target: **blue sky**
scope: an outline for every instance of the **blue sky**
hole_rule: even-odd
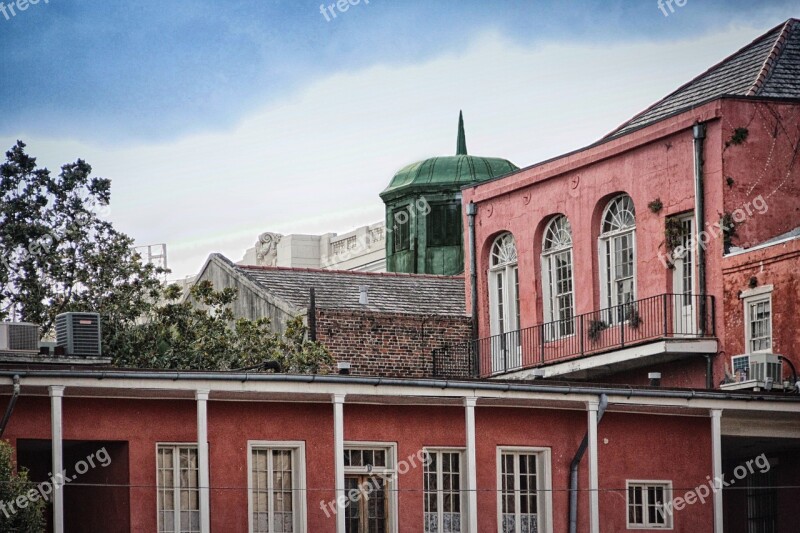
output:
[[[251,108],[282,98],[309,81],[335,72],[379,64],[412,63],[467,46],[475,34],[491,28],[524,45],[553,41],[610,42],[676,38],[723,28],[734,22],[760,20],[776,25],[796,2],[692,1],[666,18],[658,9],[655,0],[586,2],[430,0],[374,0],[354,6],[327,22],[319,11],[319,0],[194,1],[190,2],[81,0],[43,0],[8,20],[0,19],[0,68],[5,96],[0,103],[0,131],[13,130],[23,124],[30,133],[60,134],[119,142],[167,137],[232,125]]]
[[[82,156],[102,175],[113,180],[112,219],[140,242],[167,242],[177,274],[196,272],[209,252],[222,251],[237,260],[261,231],[304,232],[344,231],[380,219],[382,207],[377,195],[397,168],[418,158],[451,151],[458,109],[464,108],[470,148],[511,159],[521,167],[590,142],[644,107],[786,18],[800,16],[797,1],[689,1],[665,18],[655,0],[578,2],[437,0],[364,0],[328,22],[320,12],[319,0],[166,1],[42,0],[6,20],[0,13],[0,142],[6,147],[21,137],[43,164],[52,168]]]

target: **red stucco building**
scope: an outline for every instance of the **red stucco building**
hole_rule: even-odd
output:
[[[467,232],[465,242],[475,241],[475,264],[467,283],[467,297],[477,321],[479,339],[473,350],[481,375],[514,378],[546,377],[645,384],[650,372],[660,372],[664,385],[684,387],[759,387],[745,360],[733,357],[745,354],[781,355],[780,374],[772,377],[776,387],[793,378],[792,368],[800,366],[796,326],[789,311],[800,296],[796,240],[800,234],[800,128],[800,22],[790,19],[626,123],[594,145],[463,190]]]
[[[800,100],[800,22],[790,19],[591,146],[463,190],[467,250],[466,295],[477,329],[477,342],[436,344],[438,355],[460,370],[466,360],[481,377],[451,380],[401,377],[130,371],[7,363],[0,371],[0,409],[17,399],[5,433],[38,486],[28,497],[48,499],[51,531],[158,532],[590,532],[665,530],[687,533],[796,532],[796,503],[800,498],[800,397],[793,393],[793,367],[800,366],[793,306],[798,301]],[[267,298],[292,273],[240,271]],[[372,319],[366,315],[348,325],[341,318],[313,314],[351,335]],[[54,491],[51,473],[64,472],[70,482]],[[28,504],[24,499],[0,504],[0,515]]]
[[[205,531],[412,532],[435,531],[569,531],[570,489],[575,488],[576,531],[613,531],[663,529],[686,533],[709,532],[725,517],[725,531],[748,532],[747,504],[774,510],[775,531],[792,531],[798,488],[759,493],[757,488],[767,481],[781,487],[798,485],[797,432],[800,425],[800,400],[780,393],[740,393],[539,383],[469,382],[335,376],[57,370],[1,371],[4,380],[20,375],[22,390],[5,436],[16,446],[19,464],[30,467],[36,483],[46,482],[50,472],[63,470],[70,481],[54,495],[43,489],[51,502],[54,531]],[[753,428],[768,428],[796,438],[764,439],[741,436]],[[577,484],[571,485],[570,467],[584,438],[587,453],[576,470]],[[735,484],[730,489],[712,490],[713,479]],[[93,467],[85,467],[91,456],[98,458]],[[660,513],[662,502],[673,510]],[[339,496],[346,507],[336,508]]]

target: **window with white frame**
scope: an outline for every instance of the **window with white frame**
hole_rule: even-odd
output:
[[[547,226],[544,233],[544,240],[542,252],[542,280],[544,299],[544,307],[546,322],[552,323],[547,332],[551,339],[574,334],[573,260],[572,255],[572,240],[570,224],[566,216],[558,214]]]
[[[772,338],[771,285],[767,285],[743,292],[741,296],[744,302],[745,324],[746,353],[772,352]]]
[[[396,474],[395,459],[395,446],[390,444],[364,443],[346,443],[344,451],[345,492],[347,498],[344,511],[346,533],[389,533],[397,530],[396,510],[396,492],[393,485],[393,480]]]
[[[616,308],[610,312],[608,317],[611,322],[623,321],[625,316],[624,306],[636,300],[636,284],[635,273],[636,269],[635,234],[636,221],[633,200],[627,195],[620,195],[611,200],[603,213],[600,240],[601,288],[602,301],[610,308]]]
[[[513,234],[505,233],[497,238],[492,247],[490,261],[491,298],[492,334],[494,335],[516,330],[519,324],[519,309],[517,251]]]
[[[628,516],[627,521],[628,529],[672,529],[672,515],[666,510],[666,503],[671,500],[672,486],[670,481],[627,481],[627,502]]]
[[[304,531],[305,490],[304,443],[277,443],[254,441],[248,443],[250,452],[249,463],[249,485],[250,533],[294,533]]]
[[[157,489],[158,533],[195,533],[200,532],[199,492],[198,477],[198,458],[196,445],[176,445],[158,444],[157,449]]]
[[[424,484],[424,533],[460,533],[466,530],[466,521],[463,515],[462,487],[463,455],[462,450],[447,450],[425,449]]]
[[[532,533],[552,531],[552,504],[550,472],[550,450],[545,448],[498,448],[498,533]]]

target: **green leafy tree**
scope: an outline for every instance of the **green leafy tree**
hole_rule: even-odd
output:
[[[306,331],[300,318],[290,321],[283,335],[272,334],[268,320],[235,320],[229,305],[237,296],[231,288],[218,292],[208,283],[197,284],[192,290],[192,300],[201,306],[182,300],[181,290],[177,286],[163,287],[158,276],[166,272],[143,262],[133,249],[133,239],[117,230],[99,215],[110,203],[110,180],[91,176],[91,168],[83,159],[63,166],[57,178],[46,169],[37,167],[36,159],[25,153],[25,144],[19,140],[6,154],[6,161],[0,167],[0,320],[11,318],[40,324],[44,335],[51,332],[57,314],[69,311],[99,312],[102,320],[103,350],[119,366],[161,369],[227,370],[258,365],[266,361],[277,361],[285,372],[318,372],[327,370],[333,362],[324,347],[306,340]]]
[[[134,241],[100,216],[110,203],[110,180],[91,176],[91,166],[81,160],[63,166],[57,177],[52,176],[49,170],[37,167],[36,159],[25,153],[25,144],[20,141],[6,153],[6,160],[0,167],[0,320],[13,318],[42,325],[43,335],[51,331],[57,314],[67,311],[99,311],[103,318],[104,345],[113,351],[117,333],[147,309],[160,290],[159,271],[151,265],[142,263],[132,247]]]
[[[121,347],[114,362],[117,366],[162,369],[230,370],[258,367],[269,360],[279,363],[282,371],[293,373],[310,373],[327,372],[334,362],[323,345],[308,340],[302,317],[291,319],[282,334],[271,332],[269,319],[248,320],[235,318],[230,306],[236,298],[236,290],[227,288],[217,292],[210,281],[204,280],[193,285],[187,298],[183,298],[181,288],[173,284],[164,290],[164,303],[152,306],[137,324],[127,329],[119,339]]]
[[[29,480],[27,470],[23,469],[14,472],[13,449],[8,441],[2,440],[0,446],[0,533],[12,532],[19,533],[39,533],[45,531],[45,501],[39,497],[29,498],[36,485]],[[17,502],[20,497],[26,506],[20,506]]]

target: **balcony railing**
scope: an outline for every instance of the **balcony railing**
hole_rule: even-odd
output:
[[[473,376],[487,377],[595,355],[639,344],[673,338],[701,338],[716,337],[714,297],[689,294],[663,294],[624,304],[489,337],[461,345],[452,345],[433,356],[452,359],[468,359]]]

